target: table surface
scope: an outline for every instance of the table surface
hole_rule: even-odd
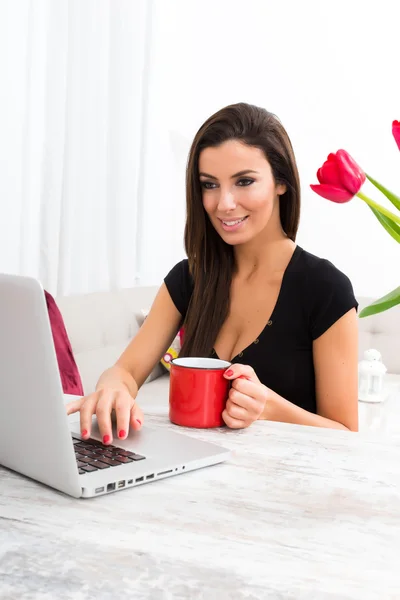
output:
[[[0,599],[81,600],[114,600],[123,595],[130,599],[267,599],[398,599],[400,595],[400,574],[398,553],[400,544],[400,435],[371,432],[353,433],[258,421],[246,430],[184,430],[187,434],[224,445],[235,452],[227,463],[89,500],[76,500],[0,467]],[[147,418],[148,425],[171,428],[165,409],[155,407]],[[393,387],[391,401],[400,403],[400,393]]]
[[[384,392],[383,397],[385,398],[383,402],[374,404],[372,403],[359,402],[359,428],[360,432],[369,431],[386,434],[400,434],[400,375],[387,374],[385,378]]]

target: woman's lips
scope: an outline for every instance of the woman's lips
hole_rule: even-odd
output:
[[[224,231],[231,232],[235,232],[242,228],[247,220],[249,216],[245,216],[236,219],[232,219],[232,218],[224,220],[223,219],[219,219],[221,223],[221,225],[224,230]]]

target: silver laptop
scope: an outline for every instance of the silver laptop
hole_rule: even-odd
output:
[[[144,427],[138,432],[131,432],[127,439],[112,446],[103,446],[98,428],[94,422],[91,440],[81,441],[78,422],[70,422],[66,414],[60,377],[43,288],[35,278],[0,274],[0,464],[6,467],[74,497],[92,497],[121,490],[222,462],[230,457],[227,449],[173,431]]]

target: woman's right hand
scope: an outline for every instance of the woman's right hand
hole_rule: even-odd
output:
[[[129,428],[133,430],[140,430],[143,422],[143,412],[136,403],[135,399],[138,389],[145,383],[146,379],[172,342],[178,330],[182,317],[172,300],[164,282],[154,301],[149,314],[138,332],[115,364],[103,373],[98,381],[96,392],[69,403],[66,407],[68,415],[80,411],[81,437],[86,440],[91,435],[92,416],[96,415],[102,439],[104,444],[111,444],[113,440],[112,425],[112,416],[116,418],[118,440],[124,440],[128,436]]]
[[[67,414],[70,415],[80,411],[80,426],[82,439],[87,439],[91,436],[92,416],[96,415],[103,443],[107,446],[113,442],[112,423],[112,413],[115,412],[118,439],[123,440],[128,436],[129,428],[136,430],[140,430],[143,422],[143,413],[126,387],[122,384],[121,386],[105,386],[93,393],[71,402],[66,405]]]

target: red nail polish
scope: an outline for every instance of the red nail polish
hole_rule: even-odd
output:
[[[85,437],[89,434],[88,433],[86,429],[82,431],[81,434],[84,438]]]
[[[103,443],[105,444],[109,442],[110,440],[110,436],[108,435],[104,435],[103,438]]]
[[[119,434],[119,438],[124,438],[126,435],[126,431],[124,430],[120,430],[118,436]]]
[[[139,425],[143,424],[141,422],[141,420],[137,419],[136,420],[139,424]]]
[[[230,370],[226,371],[225,375],[228,376],[232,376],[233,374],[233,370],[229,369]]]

